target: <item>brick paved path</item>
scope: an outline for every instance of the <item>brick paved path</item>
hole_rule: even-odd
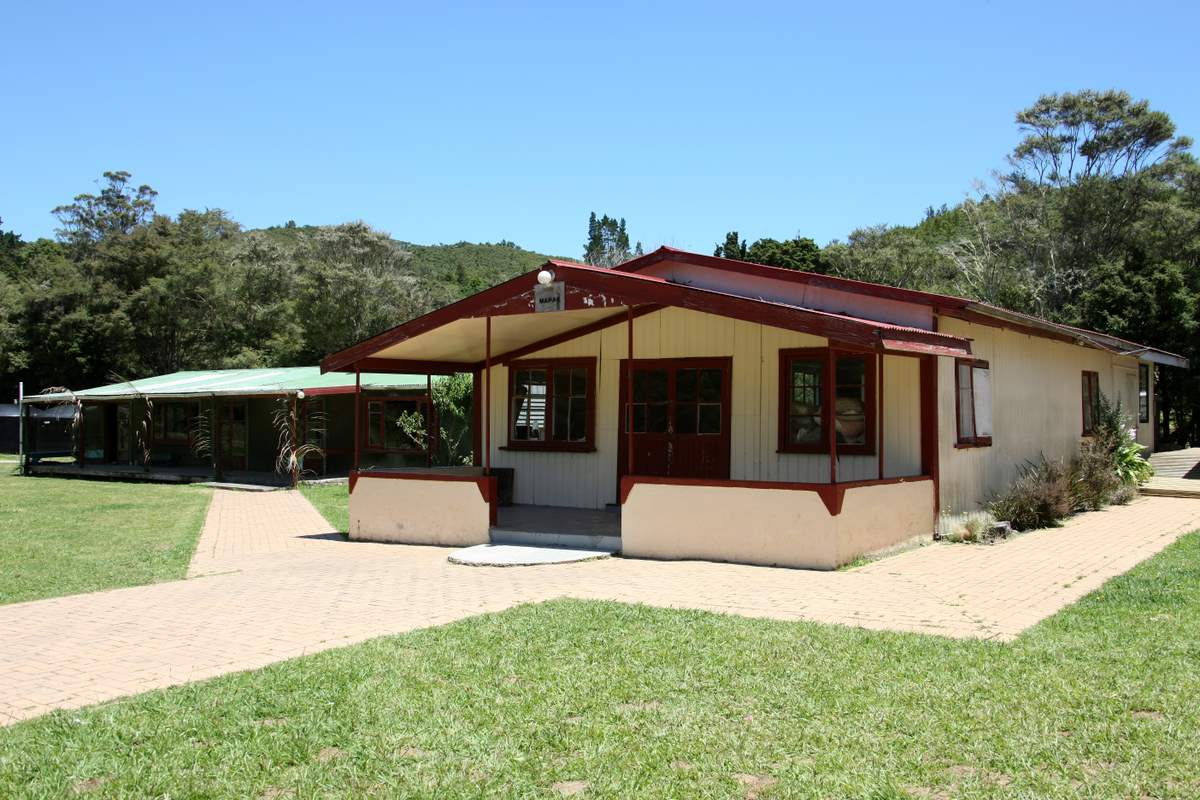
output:
[[[846,572],[819,572],[708,563],[618,559],[542,567],[484,568],[448,564],[447,549],[348,542],[321,533],[329,530],[298,492],[259,494],[216,491],[192,571],[199,578],[0,607],[0,723],[265,664],[315,651],[557,597],[606,599],[791,620],[802,619],[958,637],[1008,639],[1174,541],[1179,535],[1200,526],[1200,501],[1148,497],[1133,504],[1075,518],[1061,529],[1032,533],[995,546],[932,545]]]

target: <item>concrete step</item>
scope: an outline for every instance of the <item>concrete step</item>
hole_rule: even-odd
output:
[[[507,529],[493,526],[490,530],[490,539],[492,543],[568,548],[586,550],[593,550],[611,553],[621,551],[621,540],[619,536],[564,533],[549,531],[535,531]]]

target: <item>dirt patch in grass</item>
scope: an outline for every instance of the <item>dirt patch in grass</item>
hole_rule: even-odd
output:
[[[745,800],[758,800],[765,791],[778,784],[778,779],[771,776],[738,773],[733,776],[736,781],[740,784],[744,791]]]
[[[329,746],[321,749],[316,756],[316,761],[323,764],[337,759],[346,754],[341,748],[333,746]]]
[[[589,782],[577,780],[563,781],[553,783],[551,788],[562,796],[576,796],[584,794],[590,786]]]
[[[98,776],[77,783],[72,786],[71,792],[73,796],[78,796],[90,793],[102,787],[112,780],[110,776]]]

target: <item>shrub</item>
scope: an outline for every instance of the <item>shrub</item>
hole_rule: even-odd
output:
[[[1079,458],[1073,462],[1071,472],[1072,510],[1098,510],[1109,504],[1116,491],[1121,487],[1122,483],[1114,466],[1114,446],[1111,433],[1099,431],[1091,441],[1084,444]]]
[[[996,519],[1010,522],[1013,528],[1021,531],[1056,525],[1070,513],[1075,505],[1072,489],[1073,470],[1061,460],[1049,460],[1042,456],[1038,461],[1027,462],[1020,470],[1017,478],[1007,490],[993,497],[987,506],[988,510]]]
[[[1116,490],[1111,499],[1112,503],[1118,505],[1126,505],[1138,496],[1138,491],[1134,486],[1126,485],[1122,485]]]

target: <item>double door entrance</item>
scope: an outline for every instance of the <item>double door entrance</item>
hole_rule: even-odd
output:
[[[730,474],[730,383],[731,359],[726,357],[646,360],[634,360],[632,368],[632,399],[629,395],[630,384],[629,361],[622,361],[620,400],[623,416],[619,439],[619,475],[627,474],[629,469],[628,447],[632,438],[633,456],[633,474],[685,478],[728,479]]]

